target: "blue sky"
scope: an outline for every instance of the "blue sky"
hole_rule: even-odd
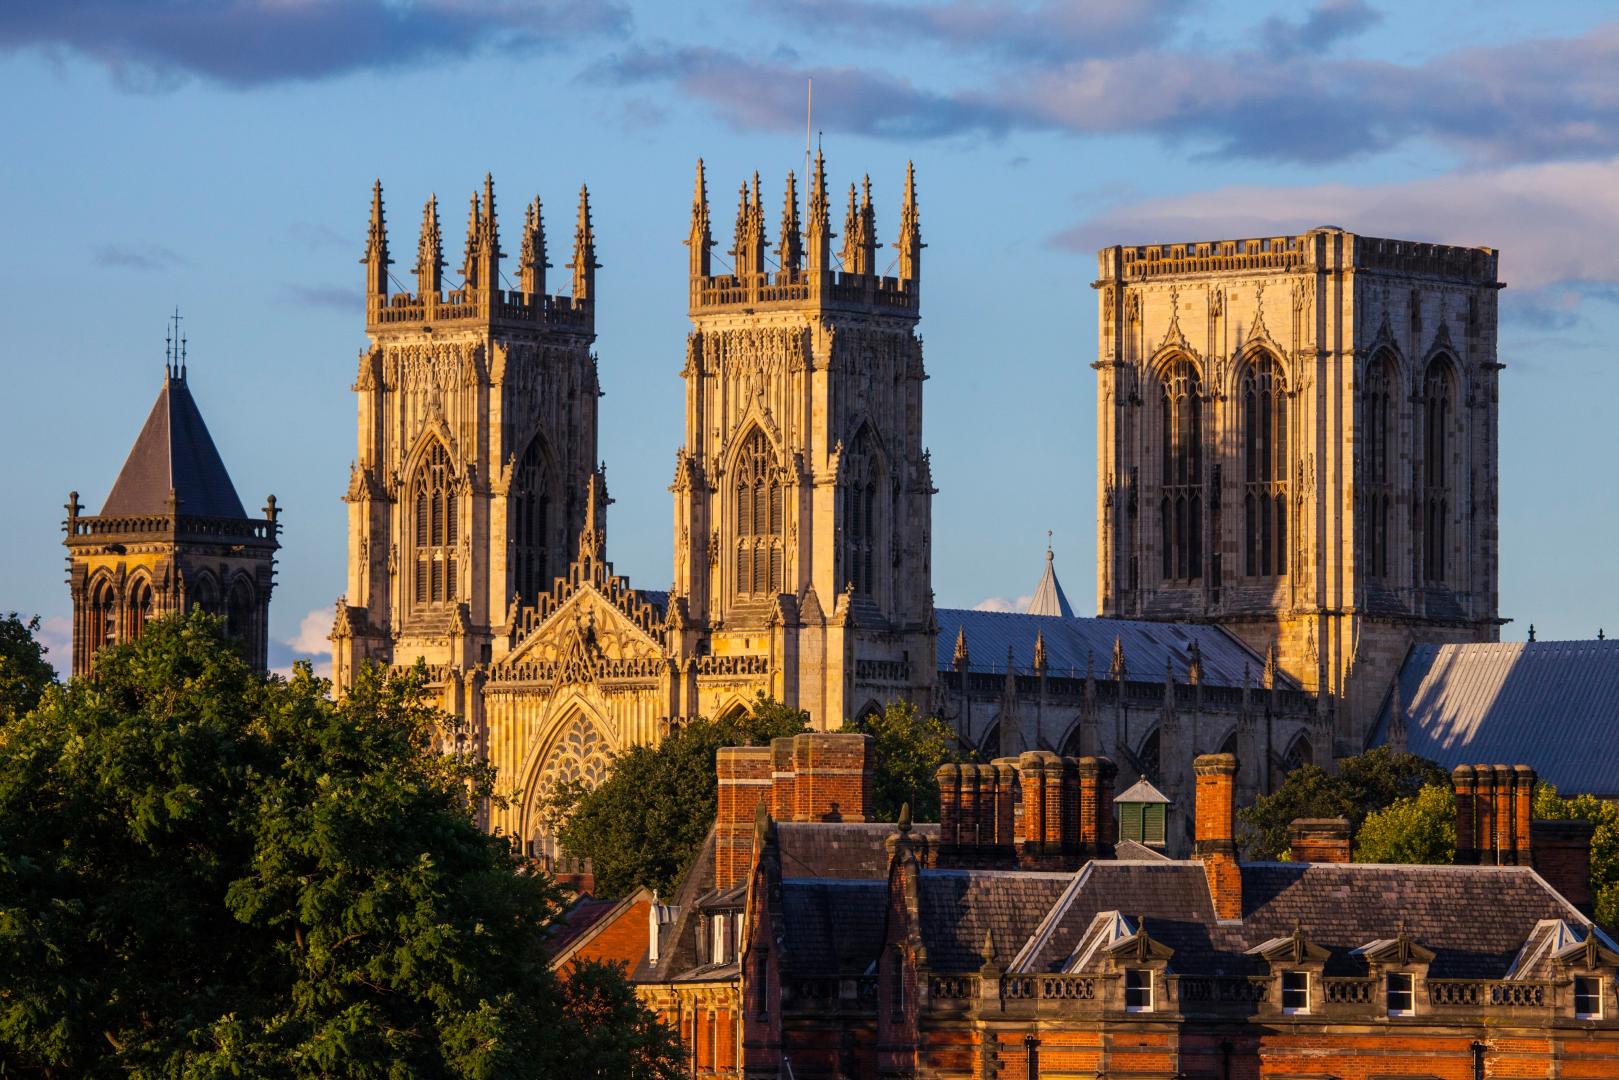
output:
[[[1619,625],[1610,538],[1619,528],[1612,404],[1619,392],[1619,21],[1603,3],[1265,3],[774,0],[657,4],[487,0],[11,0],[0,8],[0,93],[11,104],[0,148],[7,425],[15,455],[3,474],[7,525],[0,535],[0,608],[41,613],[61,662],[68,601],[59,523],[69,489],[98,509],[159,387],[165,316],[177,303],[186,317],[193,389],[247,506],[275,492],[286,523],[272,621],[276,663],[319,651],[344,577],[344,490],[354,449],[353,368],[364,338],[359,292],[370,182],[383,178],[396,259],[413,248],[422,200],[436,191],[446,212],[447,263],[459,265],[461,202],[491,169],[513,252],[516,207],[540,194],[554,245],[568,237],[578,184],[591,185],[600,260],[601,447],[612,489],[609,553],[636,584],[662,589],[671,580],[669,481],[680,433],[686,224],[694,159],[706,158],[722,234],[733,185],[759,168],[771,201],[803,155],[805,79],[815,78],[816,124],[836,180],[872,174],[883,238],[893,236],[905,160],[916,161],[925,240],[926,433],[936,476],[935,589],[941,606],[1014,601],[1036,585],[1048,529],[1075,608],[1094,609],[1094,249],[1101,245],[1275,234],[1332,222],[1363,233],[1502,248],[1502,610],[1506,637],[1587,637]]]

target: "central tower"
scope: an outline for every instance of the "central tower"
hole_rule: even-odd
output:
[[[788,174],[776,245],[771,251],[757,173],[740,191],[730,272],[716,273],[704,170],[699,161],[689,237],[691,329],[682,376],[685,387],[685,438],[674,473],[675,595],[671,616],[681,652],[768,658],[772,695],[809,711],[818,726],[831,727],[901,695],[925,705],[934,682],[934,632],[930,576],[932,482],[922,435],[923,350],[918,334],[921,241],[913,171],[908,169],[891,276],[880,271],[871,185],[851,186],[836,265],[824,163],[818,153],[802,225],[795,179]]]

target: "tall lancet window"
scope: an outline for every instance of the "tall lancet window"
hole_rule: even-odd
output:
[[[459,536],[458,505],[448,454],[442,445],[436,442],[418,465],[411,486],[411,498],[415,547],[413,563],[415,603],[420,604],[450,603],[457,599],[457,555]]]
[[[1453,369],[1448,358],[1441,356],[1430,362],[1426,371],[1423,399],[1424,410],[1422,507],[1423,513],[1422,546],[1423,579],[1430,584],[1443,584],[1448,580],[1447,529],[1455,502],[1451,490],[1453,439],[1456,387]]]
[[[735,463],[736,533],[736,590],[739,594],[765,596],[780,593],[783,577],[783,497],[781,481],[770,442],[761,431],[755,430],[747,439]]]
[[[843,491],[844,580],[853,585],[857,593],[871,595],[875,588],[875,568],[878,564],[881,467],[869,430],[862,428],[847,451]]]
[[[90,607],[89,646],[92,653],[115,643],[117,639],[118,602],[115,588],[109,580],[104,578],[93,589]]]
[[[138,579],[131,588],[127,613],[128,623],[127,634],[128,640],[136,640],[141,636],[144,626],[151,616],[153,604],[153,592],[150,582],[143,577]]]
[[[1395,442],[1393,431],[1397,408],[1394,392],[1398,379],[1394,360],[1386,351],[1374,357],[1368,369],[1361,404],[1361,446],[1360,507],[1361,563],[1369,577],[1386,580],[1390,571],[1389,549],[1392,518],[1394,453]]]
[[[1287,486],[1288,464],[1287,441],[1287,397],[1285,383],[1279,364],[1270,356],[1262,354],[1254,358],[1242,376],[1240,400],[1245,477],[1244,517],[1245,527],[1245,571],[1251,577],[1283,576],[1287,571]]]
[[[1191,581],[1202,578],[1202,521],[1203,517],[1201,388],[1198,372],[1190,361],[1182,357],[1172,362],[1164,371],[1160,384],[1160,439],[1162,475],[1161,520],[1162,544],[1162,577],[1168,580]]]
[[[553,584],[547,578],[553,521],[552,488],[548,458],[540,439],[536,436],[517,465],[510,494],[513,580],[513,587],[525,602],[533,603]]]

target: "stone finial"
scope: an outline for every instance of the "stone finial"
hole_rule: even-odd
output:
[[[366,252],[361,261],[367,268],[367,294],[372,297],[386,296],[388,291],[388,277],[387,268],[391,263],[388,252],[384,207],[381,182],[379,177],[374,183]]]
[[[1267,689],[1274,689],[1276,685],[1278,672],[1278,652],[1276,644],[1272,643],[1267,649],[1263,674],[1263,686]]]
[[[1389,720],[1385,742],[1389,751],[1402,753],[1407,751],[1408,739],[1407,719],[1402,697],[1398,672],[1392,684]]]
[[[1200,685],[1203,675],[1200,648],[1196,640],[1192,640],[1189,651],[1190,656],[1188,668],[1188,684],[1195,686]]]
[[[1116,635],[1113,650],[1109,674],[1110,678],[1122,682],[1127,676],[1127,667],[1125,654],[1122,642],[1122,635]]]
[[[550,268],[545,238],[541,200],[537,194],[531,204],[526,208],[522,242],[519,258],[520,266],[520,290],[531,297],[546,294],[546,270]]]
[[[897,243],[899,277],[909,281],[918,281],[920,276],[920,252],[926,245],[921,241],[919,208],[917,204],[914,167],[913,163],[908,160],[902,205],[900,234]]]
[[[986,927],[981,948],[984,957],[980,973],[992,978],[998,978],[1001,972],[997,958],[992,934],[990,930]]]
[[[439,226],[436,196],[430,196],[424,206],[417,261],[415,268],[418,295],[422,297],[435,297],[441,292],[443,264],[441,235]]]
[[[806,256],[809,270],[816,271],[828,269],[830,260],[830,241],[833,235],[830,229],[829,204],[823,154],[817,150],[811,185],[808,213],[808,245]]]
[[[700,157],[697,162],[690,233],[686,243],[690,250],[690,273],[695,277],[707,277],[711,275],[711,257],[710,250],[714,244],[711,228],[704,162]]]
[[[957,671],[962,671],[969,665],[969,654],[967,642],[965,635],[964,625],[959,625],[954,649],[953,662]]]
[[[267,521],[273,526],[277,523],[279,512],[276,496],[270,493],[267,497],[263,512]]]
[[[1527,641],[1531,643],[1536,642],[1536,632],[1534,624],[1529,624]]]
[[[777,252],[779,265],[782,271],[795,271],[801,268],[803,252],[795,177],[793,172],[789,169],[786,182],[780,241]]]
[[[573,300],[593,300],[595,271],[601,267],[595,258],[594,236],[587,185],[581,185],[573,258],[567,266],[573,273]]]

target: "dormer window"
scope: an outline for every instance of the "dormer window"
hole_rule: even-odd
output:
[[[712,917],[712,946],[711,963],[724,963],[727,959],[727,950],[726,917],[722,914],[717,914]]]
[[[1310,1012],[1310,975],[1308,971],[1298,971],[1290,970],[1281,972],[1281,1006],[1284,1014],[1306,1014]]]
[[[1388,1016],[1415,1016],[1415,1003],[1414,974],[1407,972],[1393,972],[1385,974],[1386,1005]]]
[[[1575,976],[1573,982],[1574,1013],[1577,1019],[1603,1019],[1603,1006],[1602,979],[1592,976]]]
[[[1125,1006],[1127,1012],[1150,1012],[1154,1009],[1152,974],[1150,969],[1129,968],[1124,971],[1125,993]]]

